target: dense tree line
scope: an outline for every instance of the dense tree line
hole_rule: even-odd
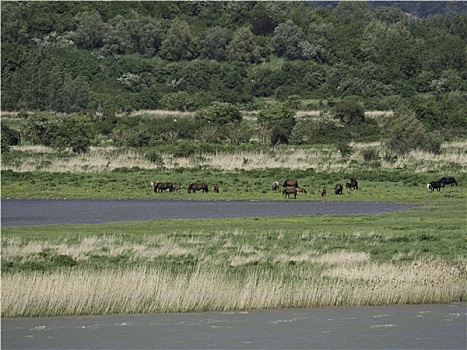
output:
[[[466,135],[465,123],[467,15],[461,10],[459,15],[418,18],[388,4],[373,6],[368,2],[340,2],[333,6],[321,7],[305,2],[18,2],[3,1],[1,5],[2,63],[2,110],[27,110],[75,113],[89,110],[106,111],[128,111],[144,109],[165,109],[197,112],[197,122],[217,120],[208,127],[196,131],[197,136],[206,140],[241,142],[249,132],[231,109],[265,109],[258,120],[270,143],[303,143],[315,129],[336,127],[323,120],[317,125],[306,127],[289,116],[297,109],[321,109],[335,113],[336,120],[347,125],[350,136],[359,138],[374,126],[363,128],[358,124],[370,122],[360,116],[359,109],[395,109],[402,106],[429,132],[439,130],[445,138]],[[355,109],[354,114],[336,114],[336,103],[342,107]],[[239,135],[227,135],[227,130],[243,130]],[[453,7],[461,9],[466,6],[461,2]],[[238,123],[237,128],[225,127],[231,123]],[[271,105],[270,100],[279,101],[280,105]],[[424,6],[417,5],[420,13]]]

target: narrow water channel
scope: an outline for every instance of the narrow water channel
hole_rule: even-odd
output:
[[[466,303],[457,303],[448,305],[420,305],[292,309],[221,313],[122,315],[85,317],[9,319],[2,319],[2,349],[9,349],[325,349],[466,349]]]

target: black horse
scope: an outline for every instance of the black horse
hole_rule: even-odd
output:
[[[354,189],[358,190],[358,181],[355,179],[351,178],[350,181],[350,183],[346,183],[346,188],[350,189]]]
[[[298,189],[294,187],[290,188],[285,188],[282,192],[285,198],[290,198],[291,193],[292,195],[293,193],[294,197],[295,200],[298,192]]]
[[[209,191],[208,186],[206,183],[202,182],[197,182],[189,185],[188,189],[188,193],[194,193],[197,191],[201,191],[204,193],[208,192]]]
[[[433,181],[428,184],[427,185],[427,189],[431,191],[438,190],[439,192],[442,186],[443,186],[441,182],[439,181]]]
[[[457,186],[458,184],[455,179],[454,177],[444,177],[439,180],[443,187],[447,185],[451,185],[452,186],[456,185]]]
[[[338,195],[342,195],[343,193],[343,188],[342,184],[338,183],[340,184],[336,184],[335,187],[335,194]]]
[[[298,180],[294,179],[288,179],[284,181],[283,186],[284,187],[293,187],[298,188]]]

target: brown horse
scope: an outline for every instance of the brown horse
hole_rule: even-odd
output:
[[[294,187],[292,188],[285,188],[282,192],[282,193],[284,196],[284,198],[290,198],[290,195],[293,194],[294,196],[294,198],[295,200],[298,192],[298,189]]]
[[[217,185],[214,186],[214,191],[215,193],[219,193],[219,186]]]
[[[343,188],[342,184],[338,183],[340,184],[336,184],[335,187],[335,194],[338,195],[342,195],[343,193]]]
[[[298,180],[294,179],[286,179],[283,184],[283,187],[293,187],[298,188]]]
[[[154,192],[162,192],[168,189],[170,191],[168,192],[173,192],[174,190],[173,184],[170,182],[151,182],[151,186],[153,187]]]
[[[307,193],[307,192],[305,188],[299,187],[298,189],[298,193],[308,194]]]
[[[208,186],[206,183],[202,182],[197,182],[189,185],[188,189],[188,193],[194,193],[197,191],[201,191],[204,193],[209,191]]]
[[[324,187],[321,193],[321,196],[324,196],[322,197],[326,196],[327,192],[326,188]]]

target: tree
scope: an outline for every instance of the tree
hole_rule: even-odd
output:
[[[232,61],[237,61],[247,63],[259,63],[261,58],[259,48],[255,42],[251,30],[247,27],[242,27],[234,33],[233,39],[229,44],[227,49],[229,58]]]
[[[186,21],[180,20],[177,16],[172,22],[167,34],[167,38],[163,41],[160,54],[164,58],[171,61],[175,61],[186,60],[194,58],[196,54],[195,49],[194,39],[191,33],[189,25]]]
[[[256,35],[268,35],[274,32],[276,25],[275,20],[268,16],[264,16],[260,18],[259,18],[254,21],[253,22],[253,33]]]
[[[152,17],[142,16],[137,15],[136,18],[124,20],[120,26],[122,31],[127,34],[129,43],[132,50],[146,56],[152,57],[159,51],[162,44],[162,28],[160,23]]]
[[[86,78],[80,76],[75,79],[67,78],[64,83],[58,94],[59,95],[53,108],[55,110],[69,113],[74,112],[78,112],[90,108],[91,100],[92,93],[91,88]]]
[[[229,123],[238,123],[242,121],[242,115],[237,107],[229,103],[219,102],[215,102],[210,106],[200,110],[196,112],[196,119],[219,125],[225,125]]]
[[[406,109],[402,109],[395,112],[393,119],[388,126],[388,130],[390,130],[390,136],[383,142],[389,151],[399,155],[404,155],[410,152],[410,151],[418,149],[435,153],[439,153],[441,148],[441,143],[438,135],[428,133],[422,123],[417,119],[412,111]]]
[[[302,54],[301,47],[301,43],[303,39],[303,33],[301,28],[296,25],[290,19],[284,23],[279,24],[274,31],[274,36],[272,40],[272,44],[278,56],[283,56],[291,60],[300,58]]]
[[[111,26],[104,22],[101,16],[96,10],[92,12],[82,12],[76,15],[74,19],[76,26],[76,30],[68,35],[78,46],[89,49],[94,49],[102,47],[104,44],[104,39]]]
[[[200,53],[202,57],[215,60],[220,61],[226,60],[227,56],[227,47],[229,40],[229,33],[227,29],[217,26],[210,29],[202,42],[202,47]]]
[[[268,132],[269,140],[272,145],[277,145],[281,143],[289,143],[289,139],[291,135],[293,129],[295,125],[295,117],[294,119],[295,112],[292,110],[282,106],[275,106],[268,109],[261,111],[257,119],[258,123],[263,130]]]
[[[357,124],[365,122],[365,114],[362,105],[358,102],[354,100],[344,100],[344,101],[337,103],[333,109],[334,115],[335,117],[345,124]]]

